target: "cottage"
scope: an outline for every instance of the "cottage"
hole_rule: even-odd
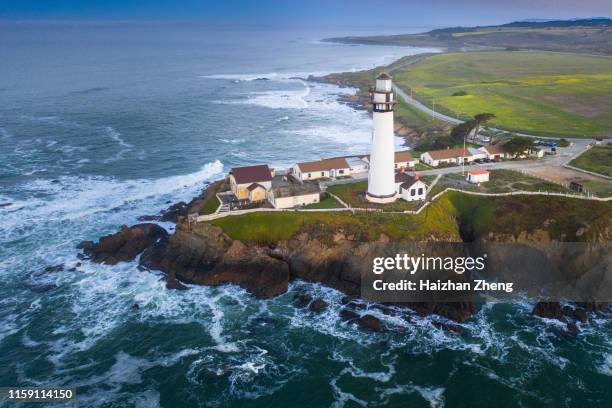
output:
[[[413,157],[409,151],[402,151],[398,152],[395,152],[395,170],[414,168],[417,164],[417,160]]]
[[[412,176],[406,173],[396,173],[395,180],[396,186],[396,190],[400,197],[407,201],[425,200],[427,192],[427,186],[420,178],[418,174]]]
[[[272,187],[272,172],[268,165],[254,165],[256,166],[238,167],[232,168],[229,174],[230,186],[233,193],[238,200],[260,201],[266,197],[266,192]]]
[[[507,153],[503,150],[501,142],[497,144],[493,145],[486,145],[480,148],[481,151],[486,154],[486,158],[491,160],[495,160],[505,158],[507,157]]]
[[[396,170],[413,168],[417,165],[417,160],[413,157],[409,151],[401,151],[395,152],[394,159],[394,166]],[[363,156],[363,160],[369,163],[370,156],[368,155]]]
[[[324,178],[330,178],[350,175],[350,166],[345,157],[338,158],[324,159],[317,161],[297,163],[292,170],[294,176],[298,179],[303,181]]]
[[[267,189],[260,184],[258,183],[253,183],[247,187],[248,194],[248,198],[250,202],[254,202],[265,201],[267,196]]]
[[[474,157],[468,149],[460,148],[455,148],[453,149],[445,149],[425,152],[420,157],[421,162],[433,167],[435,167],[441,164],[460,164],[463,162],[470,162],[474,161]]]
[[[476,184],[489,181],[490,172],[486,170],[471,170],[467,172],[466,180],[471,183]]]

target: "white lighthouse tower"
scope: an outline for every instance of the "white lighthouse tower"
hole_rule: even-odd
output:
[[[393,94],[391,77],[385,73],[381,73],[376,79],[376,86],[371,95],[373,107],[373,130],[369,169],[368,180],[367,200],[374,203],[389,203],[395,201],[397,197],[395,189],[394,162],[395,151],[394,142],[394,124],[393,107],[395,103]]]

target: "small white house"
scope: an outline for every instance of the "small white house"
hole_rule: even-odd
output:
[[[427,186],[419,177],[417,173],[413,176],[406,173],[400,172],[401,173],[396,173],[395,178],[396,191],[400,197],[407,201],[425,200],[427,192]]]
[[[486,145],[480,148],[479,150],[480,150],[486,154],[486,158],[490,159],[491,160],[502,159],[507,157],[507,153],[502,149],[501,143],[497,143],[499,144],[491,145]]]
[[[476,184],[480,184],[480,183],[489,181],[490,172],[486,170],[471,170],[467,172],[466,180],[471,183]]]
[[[411,169],[415,167],[418,161],[413,157],[409,151],[402,151],[398,152],[395,152],[395,159],[394,157],[395,165],[395,170],[406,169]]]
[[[458,148],[447,149],[431,151],[427,151],[420,156],[420,161],[430,166],[435,167],[441,164],[460,164],[463,162],[467,163],[475,160],[473,156],[468,149]]]
[[[298,179],[303,181],[312,180],[323,178],[331,178],[351,175],[351,170],[350,166],[345,158],[332,158],[330,159],[325,159],[317,161],[297,163],[293,168],[293,175]]]

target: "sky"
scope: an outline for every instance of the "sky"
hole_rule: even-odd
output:
[[[531,18],[567,18],[605,16],[612,16],[612,0],[368,0],[215,0],[0,0],[0,20],[113,20],[141,20],[146,21],[169,20],[193,20],[205,22],[293,25],[348,26],[352,25],[393,27],[410,26],[447,26],[495,24]]]

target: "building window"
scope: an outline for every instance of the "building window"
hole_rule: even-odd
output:
[[[311,178],[311,173],[308,173],[308,178]]]
[[[410,191],[410,195],[413,196],[415,196],[416,191],[415,189],[411,189]]]
[[[398,165],[396,162],[395,164],[395,169],[399,168],[398,167]]]
[[[344,170],[339,170],[339,174],[344,174]]]
[[[325,175],[325,173],[323,172],[321,172],[321,176],[324,177]]]
[[[423,194],[423,188],[419,188],[418,190],[418,194],[419,196]]]

